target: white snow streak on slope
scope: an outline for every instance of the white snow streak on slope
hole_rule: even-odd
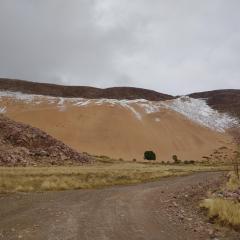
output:
[[[58,105],[63,105],[64,103],[64,98],[61,97],[58,103]]]
[[[143,102],[139,103],[139,106],[141,106],[147,114],[155,113],[160,111],[161,107],[162,108],[164,107],[160,104],[163,102],[153,102],[147,101],[149,102]]]
[[[86,106],[92,103],[92,101],[91,100],[81,99],[80,100],[80,101],[73,105],[80,106]]]
[[[5,113],[6,111],[6,107],[0,107],[0,113]]]
[[[180,97],[182,98],[175,99],[175,100],[168,103],[163,103],[166,107],[175,111],[182,114],[193,121],[217,131],[222,132],[223,132],[228,128],[232,127],[235,125],[239,124],[239,122],[236,118],[232,117],[225,113],[221,113],[213,109],[209,106],[208,105],[205,100],[201,99],[195,99],[187,97]]]
[[[64,111],[66,108],[64,104],[65,100],[65,99],[61,97],[60,99],[59,97],[58,107],[60,111]]]
[[[3,97],[8,97],[23,101],[30,102],[32,102],[37,95],[25,94],[24,94],[20,92],[16,92],[4,91],[0,91],[0,98]]]
[[[142,118],[141,114],[134,109],[134,107],[127,103],[129,102],[126,100],[121,100],[120,103],[121,106],[128,109],[133,112],[133,113],[136,117],[137,119],[141,120]]]
[[[0,91],[0,97],[9,97],[18,100],[26,102],[31,102],[34,104],[38,104],[41,102],[46,101],[50,104],[57,104],[60,111],[64,111],[66,107],[65,102],[71,103],[75,106],[80,107],[85,107],[91,104],[100,105],[109,104],[112,106],[118,105],[132,112],[138,120],[142,120],[143,115],[161,112],[161,109],[170,109],[179,113],[183,115],[189,119],[197,123],[217,131],[222,132],[226,129],[240,123],[237,119],[230,116],[224,113],[220,113],[208,106],[205,100],[201,99],[195,99],[184,96],[173,100],[165,101],[160,101],[156,102],[148,101],[144,99],[130,100],[102,99],[94,99],[72,98],[64,98],[45,96],[37,95],[25,94],[18,92]],[[0,108],[0,111],[6,111],[6,108]],[[141,112],[137,111],[142,108]],[[157,123],[160,119],[156,119]]]

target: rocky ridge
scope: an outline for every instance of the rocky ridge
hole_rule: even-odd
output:
[[[92,161],[91,157],[87,155],[79,153],[66,145],[60,141],[57,140],[39,129],[31,127],[31,126],[13,121],[6,117],[0,114],[0,166],[16,166],[39,165],[56,165],[75,164],[79,164],[88,163]]]
[[[102,98],[111,99],[126,99],[130,100],[139,99],[144,99],[152,101],[156,101],[173,99],[174,97],[170,95],[161,93],[151,90],[144,89],[131,87],[116,87],[103,89],[91,87],[83,86],[66,86],[53,84],[32,82],[20,80],[0,78],[0,90],[7,91],[20,92],[28,94],[33,94],[49,96],[57,97],[74,98],[79,98],[98,99]]]

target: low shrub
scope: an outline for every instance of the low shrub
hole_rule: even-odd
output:
[[[174,161],[174,163],[178,164],[181,163],[181,160],[178,159],[177,155],[173,155],[172,158]]]
[[[97,157],[104,159],[109,159],[109,157],[104,155],[101,155]]]
[[[184,164],[195,164],[195,161],[193,160],[186,160],[185,159]]]

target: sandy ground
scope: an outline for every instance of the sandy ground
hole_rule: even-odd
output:
[[[106,189],[57,192],[34,193],[22,194],[0,195],[0,239],[7,240],[23,239],[28,240],[124,240],[175,240],[222,239],[235,240],[240,238],[239,234],[234,232],[217,231],[213,225],[207,222],[203,214],[199,211],[198,206],[199,200],[205,195],[207,190],[217,187],[223,179],[221,173],[198,173],[190,176],[170,178],[164,179],[158,182],[122,187],[114,187]]]
[[[7,107],[7,115],[11,118],[18,121],[30,124],[43,130],[77,150],[82,152],[86,152],[96,155],[105,155],[113,158],[131,160],[133,159],[142,160],[144,151],[148,150],[152,150],[156,152],[158,161],[170,161],[175,153],[181,160],[203,160],[202,157],[210,155],[220,147],[227,146],[229,150],[226,154],[229,160],[234,149],[231,137],[227,134],[222,134],[201,126],[189,120],[180,114],[163,108],[160,112],[149,114],[143,114],[142,120],[137,119],[133,112],[120,106],[112,106],[108,104],[98,105],[89,105],[85,107],[78,107],[66,102],[63,109],[59,110],[59,105],[46,103],[34,104],[4,98],[0,104]]]

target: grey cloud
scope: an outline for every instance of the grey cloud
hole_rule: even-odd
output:
[[[69,1],[61,0],[43,0],[39,1],[29,0],[1,0],[0,5],[0,28],[1,32],[0,47],[0,77],[20,78],[42,82],[50,82],[73,85],[86,85],[102,87],[107,87],[125,85],[148,88],[168,93],[179,94],[196,91],[223,88],[240,88],[240,17],[239,12],[240,2],[236,0],[130,0],[73,0]]]

